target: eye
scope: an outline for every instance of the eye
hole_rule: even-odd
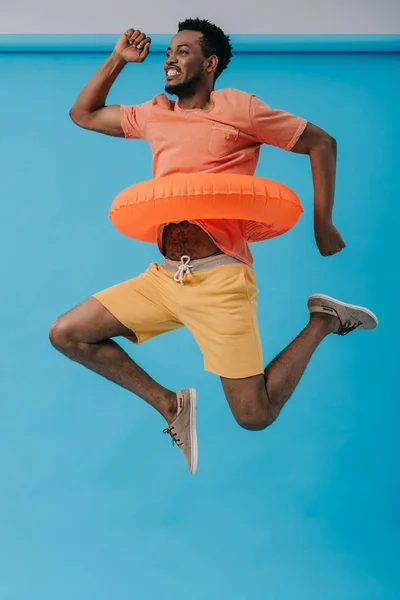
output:
[[[189,53],[185,50],[181,50],[180,53],[182,54],[186,54]]]

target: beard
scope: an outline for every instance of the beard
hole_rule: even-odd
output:
[[[165,89],[166,92],[171,95],[176,95],[181,97],[190,96],[194,93],[196,89],[196,85],[202,78],[204,70],[203,71],[203,67],[198,73],[177,84],[166,84]]]

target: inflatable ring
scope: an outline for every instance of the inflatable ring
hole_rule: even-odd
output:
[[[292,190],[280,183],[257,177],[239,174],[209,174],[199,173],[173,175],[157,178],[134,185],[121,192],[115,199],[110,210],[110,218],[116,228],[122,233],[134,239],[153,243],[157,243],[157,229],[161,225],[175,222],[214,219],[237,219],[245,221],[244,234],[248,242],[265,240],[285,233],[297,223],[303,211],[301,204],[297,196]]]

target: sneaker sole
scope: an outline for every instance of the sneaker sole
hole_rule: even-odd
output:
[[[190,474],[196,474],[198,469],[198,443],[196,425],[196,390],[192,388],[189,390],[190,396],[190,421],[191,443],[191,459]]]
[[[310,304],[312,300],[323,300],[333,305],[339,305],[344,307],[350,310],[359,312],[363,315],[368,317],[367,321],[363,321],[363,325],[358,330],[371,330],[377,327],[379,323],[378,319],[375,314],[371,311],[363,307],[342,302],[326,295],[322,294],[314,294],[309,297],[308,306],[311,312],[312,307]]]

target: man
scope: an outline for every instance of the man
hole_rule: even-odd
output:
[[[165,430],[181,448],[191,473],[197,472],[198,458],[195,389],[171,391],[158,384],[134,362],[111,338],[123,336],[138,344],[162,333],[184,326],[192,332],[204,355],[205,368],[220,376],[226,397],[237,423],[249,430],[262,430],[274,421],[293,392],[317,347],[329,333],[343,335],[355,329],[373,329],[377,324],[377,318],[367,309],[343,303],[323,295],[312,295],[308,301],[310,320],[306,327],[287,348],[264,369],[257,319],[257,290],[250,251],[243,233],[243,222],[232,220],[205,220],[166,224],[159,228],[158,245],[165,258],[164,265],[152,264],[143,275],[97,294],[55,321],[50,332],[51,343],[67,356],[125,388],[148,402],[164,416],[168,425]],[[112,136],[148,140],[153,152],[153,176],[158,177],[174,173],[213,172],[254,174],[262,143],[310,156],[315,193],[315,239],[322,256],[334,255],[346,246],[332,220],[336,159],[336,142],[326,132],[298,117],[269,107],[255,96],[233,89],[214,91],[215,81],[230,62],[232,51],[229,39],[221,29],[204,20],[191,19],[180,23],[178,33],[172,40],[165,59],[166,92],[177,96],[177,102],[162,94],[139,106],[106,106],[106,99],[112,85],[127,63],[144,63],[152,41],[140,30],[128,29],[118,41],[111,55],[83,89],[70,112],[71,119],[80,127]]]

